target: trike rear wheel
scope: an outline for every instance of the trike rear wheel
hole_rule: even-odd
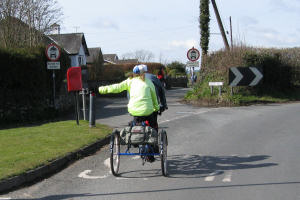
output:
[[[119,132],[115,131],[116,132],[113,132],[111,136],[110,147],[111,154],[110,157],[110,163],[111,171],[114,176],[118,176],[119,169],[120,163],[120,137]]]
[[[168,174],[168,169],[166,168],[168,168],[167,164],[168,166],[167,159],[167,147],[168,143],[167,139],[167,135],[166,131],[162,130],[160,133],[160,150],[161,166],[163,176],[167,176]]]

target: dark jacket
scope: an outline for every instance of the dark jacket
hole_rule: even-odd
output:
[[[165,94],[165,92],[160,80],[154,75],[153,74],[145,73],[145,77],[151,80],[155,87],[157,97],[159,102],[163,108],[163,109],[167,109],[167,104]]]

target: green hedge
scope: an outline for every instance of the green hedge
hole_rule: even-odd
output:
[[[272,89],[279,90],[290,89],[294,87],[294,84],[292,78],[292,66],[287,65],[280,57],[280,54],[274,53],[276,54],[270,53],[272,52],[266,53],[260,53],[250,52],[252,53],[247,53],[244,57],[244,66],[259,66],[263,68],[263,73],[264,75],[263,80],[263,84],[259,85],[256,89],[261,90],[265,90]]]
[[[0,110],[0,124],[33,121],[51,117],[56,112],[51,106],[53,86],[52,77],[52,70],[48,70],[46,66],[47,60],[45,54],[45,47],[37,47],[30,49],[0,49],[0,71],[1,69],[0,77],[1,87]],[[65,78],[67,67],[70,63],[68,56],[63,52],[60,59],[61,65],[61,69],[55,71],[56,91],[58,93],[62,83]]]
[[[236,46],[230,51],[224,51],[224,50],[213,52],[202,58],[201,70],[197,85],[193,89],[193,90],[186,95],[186,99],[190,99],[194,100],[201,99],[201,100],[205,99],[210,101],[212,99],[218,103],[227,102],[232,103],[231,91],[228,85],[229,67],[243,67],[258,66],[263,68],[263,80],[262,84],[253,87],[239,86],[234,88],[234,94],[245,96],[254,96],[259,97],[268,96],[275,99],[277,98],[298,99],[297,93],[300,85],[300,48],[277,49],[255,48],[244,46]],[[224,81],[224,86],[222,89],[222,95],[220,98],[217,93],[213,95],[210,94],[210,89],[208,85],[210,81],[215,82]]]

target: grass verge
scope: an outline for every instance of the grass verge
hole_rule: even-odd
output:
[[[96,124],[96,127],[90,128],[88,121],[80,121],[80,123],[77,127],[76,121],[64,121],[48,123],[27,127],[23,127],[0,130],[0,180],[21,174],[27,171],[46,164],[60,157],[62,157],[69,153],[77,150],[101,139],[111,133],[112,129],[109,127],[104,125]]]
[[[211,95],[211,89],[209,86],[209,82],[215,80],[226,83],[226,79],[221,76],[211,73],[205,77],[203,81],[196,84],[185,96],[184,101],[187,103],[191,103],[195,105],[206,106],[239,106],[255,104],[276,103],[283,103],[296,101],[300,101],[300,89],[295,88],[283,91],[280,91],[273,89],[257,91],[250,87],[235,87],[233,96],[231,93],[231,88],[227,85],[223,85],[221,96],[219,96],[219,87],[213,87],[213,92]]]

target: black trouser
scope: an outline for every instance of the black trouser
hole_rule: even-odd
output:
[[[158,128],[157,117],[158,113],[157,112],[153,112],[151,115],[147,116],[134,116],[134,121],[138,123],[145,121],[148,121],[150,126],[153,128],[155,128],[158,132]]]

